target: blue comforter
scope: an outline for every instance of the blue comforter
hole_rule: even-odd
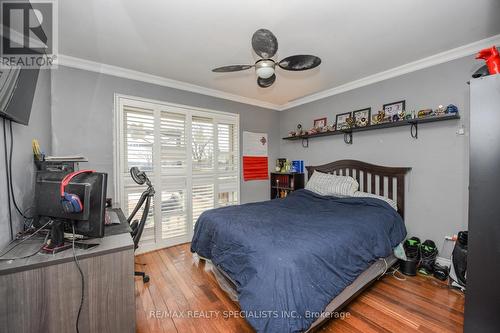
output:
[[[306,190],[300,190],[290,194],[287,198],[215,209],[204,212],[197,221],[190,251],[209,259],[228,274],[237,285],[238,296],[241,309],[247,320],[258,332],[302,332],[312,324],[327,304],[377,259],[390,255],[394,247],[404,239],[406,231],[403,221],[397,212],[382,200],[370,198],[342,198],[321,196]]]

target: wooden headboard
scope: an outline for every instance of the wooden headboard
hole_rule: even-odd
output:
[[[376,165],[355,160],[341,160],[318,166],[306,166],[308,173],[308,178],[310,178],[315,170],[320,172],[346,176],[350,176],[356,179],[360,185],[358,190],[387,197],[397,202],[398,212],[404,220],[405,188],[405,175],[412,169],[407,167],[389,167]]]

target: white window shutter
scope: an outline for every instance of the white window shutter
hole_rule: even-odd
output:
[[[125,205],[122,207],[126,216],[131,213],[145,188],[138,185],[131,179],[129,171],[131,167],[136,167],[152,176],[154,172],[153,162],[154,134],[154,119],[153,110],[133,107],[125,107],[123,111],[124,147],[124,164],[126,167],[122,170],[123,182],[123,192]],[[151,206],[141,240],[146,241],[154,240],[154,202],[152,199]],[[141,219],[144,206],[135,214],[135,219]]]
[[[205,210],[239,203],[239,119],[237,115],[201,109],[195,109],[158,102],[137,100],[121,97],[118,104],[117,117],[120,121],[117,154],[120,162],[117,182],[122,199],[122,207],[126,215],[130,214],[145,188],[134,183],[129,174],[129,169],[134,166],[146,172],[155,187],[156,192],[141,242],[154,242],[153,249],[190,241],[196,221]],[[136,216],[140,219],[141,211]]]

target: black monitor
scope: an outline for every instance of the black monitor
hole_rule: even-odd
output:
[[[60,187],[62,179],[68,172],[44,171],[37,171],[35,191],[36,213],[38,219],[49,218],[61,221],[75,224],[75,233],[90,237],[104,237],[106,200],[107,180],[107,174],[98,172],[81,174],[72,179],[70,183],[66,186],[66,192],[75,194],[79,196],[83,205],[83,211],[80,213],[66,213],[63,209],[61,203]],[[39,220],[38,225],[43,224]]]
[[[0,59],[0,116],[24,125],[28,125],[35,93],[40,69],[36,68],[18,68],[13,66],[9,66],[5,59]]]

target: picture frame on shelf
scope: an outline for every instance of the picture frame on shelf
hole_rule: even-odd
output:
[[[353,111],[352,114],[353,117],[355,122],[355,126],[358,127],[364,127],[369,125],[370,124],[371,116],[371,106],[367,108],[361,109]]]
[[[391,122],[395,117],[393,116],[398,116],[399,112],[405,111],[406,104],[405,106],[405,100],[401,100],[401,101],[394,102],[386,104],[383,105],[383,110],[385,113],[385,117],[389,119]]]
[[[347,119],[351,117],[352,116],[352,112],[347,112],[345,113],[337,114],[336,117],[336,130],[343,130],[351,128],[347,122]]]
[[[327,125],[327,119],[326,117],[322,117],[324,118],[315,119],[313,123],[313,127],[318,129],[322,129],[326,127]]]

